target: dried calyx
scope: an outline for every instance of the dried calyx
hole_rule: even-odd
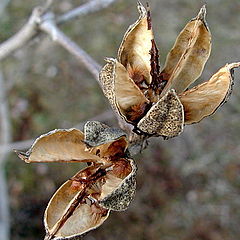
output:
[[[228,64],[222,68],[208,81],[190,90],[186,90],[201,74],[211,51],[211,35],[205,19],[207,9],[203,6],[196,17],[188,22],[177,38],[175,43],[168,55],[164,67],[161,71],[159,64],[159,54],[153,35],[150,11],[145,9],[141,3],[138,3],[139,18],[135,23],[130,26],[124,36],[118,52],[118,59],[106,58],[107,63],[100,72],[100,77],[103,87],[103,91],[105,95],[109,100],[112,107],[125,121],[134,125],[134,130],[139,134],[143,134],[149,136],[162,136],[166,138],[177,136],[183,131],[184,124],[188,124],[195,123],[212,114],[228,98],[232,84],[232,68],[239,67],[240,63],[236,63]]]
[[[111,128],[99,122],[93,121],[85,123],[84,130],[84,134],[80,131],[76,129],[62,130],[55,130],[39,137],[27,153],[17,152],[18,156],[26,162],[87,162],[89,166],[81,170],[61,186],[52,197],[45,212],[44,221],[46,232],[45,240],[56,239],[71,239],[82,235],[100,226],[109,216],[110,210],[119,211],[126,210],[135,195],[136,183],[135,177],[136,171],[136,166],[133,160],[128,158],[127,149],[128,144],[125,133],[121,130],[115,128]]]

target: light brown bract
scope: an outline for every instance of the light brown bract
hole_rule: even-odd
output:
[[[203,6],[196,17],[188,22],[177,38],[173,47],[167,57],[165,65],[162,71],[160,71],[158,50],[155,44],[151,20],[150,11],[145,9],[141,3],[138,3],[138,10],[140,15],[137,21],[129,27],[120,46],[117,59],[109,58],[106,59],[107,63],[100,72],[100,80],[103,86],[103,91],[105,95],[109,100],[112,107],[125,121],[134,125],[135,132],[149,136],[162,136],[166,138],[177,136],[183,131],[184,124],[190,124],[199,122],[204,118],[214,113],[218,107],[226,101],[231,93],[233,68],[239,67],[240,63],[236,63],[228,64],[223,67],[206,82],[195,87],[189,90],[186,90],[201,74],[211,51],[211,35],[205,19],[207,9]]]
[[[136,166],[133,160],[128,158],[127,153],[127,148],[128,144],[125,133],[121,130],[109,127],[96,121],[86,122],[84,129],[84,133],[76,129],[60,130],[55,130],[41,136],[35,141],[30,150],[25,153],[16,151],[19,157],[27,163],[38,162],[86,162],[90,165],[80,171],[67,181],[58,189],[49,202],[45,212],[44,221],[46,232],[45,240],[70,239],[80,236],[100,226],[109,216],[110,210],[119,211],[126,210],[135,195],[136,183],[135,177],[136,171]]]

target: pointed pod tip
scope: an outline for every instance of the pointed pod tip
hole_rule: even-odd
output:
[[[203,21],[205,21],[206,13],[206,2],[201,8],[197,16],[197,19],[199,19]]]
[[[115,63],[117,60],[114,58],[109,57],[105,57],[104,60],[105,62],[110,63]]]
[[[147,12],[145,8],[141,2],[139,1],[137,1],[137,8],[139,12],[140,16],[140,18],[142,18],[146,16]]]
[[[27,153],[14,149],[13,150],[17,155],[20,159],[28,163],[29,163],[28,158],[29,160],[29,155]]]
[[[235,63],[227,64],[225,65],[230,69],[236,68],[240,67],[240,62],[233,62]]]

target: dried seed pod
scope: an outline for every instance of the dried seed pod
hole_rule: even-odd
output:
[[[99,164],[88,167],[80,171],[73,177],[61,186],[51,199],[45,212],[44,222],[46,230],[46,240],[55,239],[69,239],[80,236],[85,233],[98,227],[107,219],[110,210],[114,210],[119,211],[126,210],[133,198],[136,188],[136,182],[135,177],[136,171],[136,167],[132,159],[117,159],[119,160],[110,162],[108,166]]]
[[[51,239],[56,240],[69,239],[73,239],[82,235],[100,226],[108,217],[110,211],[98,205],[97,202],[91,202],[86,196],[85,189],[78,191],[71,187],[72,181],[69,180],[61,186],[58,190],[53,196],[50,201],[45,212],[44,223],[46,231],[46,235],[45,240],[49,240]]]
[[[203,83],[185,92],[179,96],[179,98],[184,107],[185,117],[185,123],[188,124],[196,123],[200,121],[204,118],[212,114],[222,105],[227,101],[229,97],[232,90],[233,82],[233,69],[240,66],[240,62],[236,63],[227,64],[211,77],[209,81]]]
[[[118,61],[114,59],[107,59],[107,63],[102,70],[100,74],[100,79],[102,83],[105,96],[108,98],[114,110],[126,121],[134,125],[134,128],[138,134],[145,134],[167,138],[176,136],[183,131],[183,122],[184,116],[183,107],[177,96],[199,77],[209,56],[211,48],[211,35],[205,20],[206,10],[205,6],[202,7],[197,17],[188,23],[179,35],[172,49],[168,55],[164,70],[160,72],[158,48],[155,43],[152,28],[150,13],[139,2],[138,9],[140,14],[139,18],[126,32],[118,52]]]
[[[45,134],[41,135],[40,137],[36,139],[32,146],[26,153],[22,152],[16,151],[19,157],[23,160],[28,163],[35,162],[77,162],[89,162],[89,158],[93,162],[97,162],[102,160],[97,156],[92,154],[85,150],[86,146],[84,142],[84,135],[80,130],[76,129],[57,129]]]
[[[100,80],[103,86],[103,91],[105,95],[109,100],[114,110],[126,121],[132,123],[136,122],[143,116],[144,116],[148,106],[149,101],[130,77],[125,67],[115,59],[111,59],[107,58],[107,64],[103,68],[100,73]]]
[[[206,19],[205,21],[206,9],[204,5],[200,11],[197,17],[188,23],[179,35],[173,47],[169,53],[167,57],[166,63],[161,75],[164,80],[168,81],[161,95],[162,97],[169,89],[174,89],[178,94],[182,92],[201,75],[205,64],[210,54],[211,48],[211,34],[207,26]]]
[[[136,165],[132,159],[125,160],[121,159],[123,160],[117,161],[115,162],[115,166],[113,166],[113,173],[111,173],[111,178],[109,173],[108,175],[105,175],[110,178],[107,181],[106,179],[105,188],[106,189],[110,187],[106,185],[112,185],[112,181],[111,179],[112,176],[117,175],[122,178],[122,181],[118,183],[118,185],[114,187],[111,191],[103,191],[103,193],[100,197],[99,201],[100,205],[108,209],[116,211],[121,211],[126,210],[133,199],[135,195],[136,189],[136,173],[137,169]]]
[[[162,136],[168,138],[176,136],[180,134],[183,130],[184,118],[184,114],[183,107],[178,97],[173,89],[172,89],[156,103],[155,103],[144,117],[140,120],[137,126],[140,130],[148,134],[158,136]]]
[[[139,13],[139,17],[137,21],[129,27],[123,38],[123,39],[118,51],[118,59],[121,64],[125,67],[130,74],[130,77],[137,85],[144,81],[148,84],[152,83],[151,82],[151,77],[150,73],[151,69],[150,64],[150,57],[149,53],[152,47],[152,43],[151,40],[154,39],[151,23],[150,15],[149,14],[139,1],[137,6]]]

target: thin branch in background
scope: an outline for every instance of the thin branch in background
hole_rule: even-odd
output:
[[[2,15],[4,15],[7,5],[10,3],[10,0],[1,0],[0,5],[0,17],[1,19]]]
[[[1,152],[0,157],[0,212],[0,235],[2,240],[8,240],[10,235],[10,223],[9,204],[8,197],[7,182],[5,176],[4,168],[3,165],[8,156],[8,152],[9,151],[5,150]],[[1,140],[1,144],[5,145],[9,144],[11,137],[11,128],[9,114],[7,98],[6,89],[5,87],[3,75],[1,71],[0,72],[0,124],[1,134],[0,138]]]
[[[54,41],[61,45],[61,46],[67,50],[79,60],[81,64],[83,64],[94,77],[98,82],[100,84],[98,77],[101,66],[91,57],[74,42],[68,37],[55,25],[54,20],[54,16],[52,13],[48,13],[50,14],[46,15],[39,27],[40,29],[50,35]]]
[[[0,45],[0,60],[1,60],[8,56],[14,51],[22,47],[37,34],[37,19],[39,19],[42,13],[41,8],[35,8],[32,13],[28,21],[17,33],[7,40],[1,44]]]
[[[27,23],[14,35],[11,38],[0,44],[0,60],[4,59],[14,51],[22,47],[31,40],[42,32],[38,32],[39,28],[38,29],[38,25],[44,18],[46,21],[46,16],[44,16],[45,11],[48,11],[48,6],[52,3],[51,2],[45,6],[41,7],[37,7],[33,10],[31,15]],[[100,10],[107,7],[116,0],[91,0],[91,1],[72,10],[58,17],[57,16],[58,22],[56,23],[62,23],[77,17],[88,14],[88,13]],[[52,14],[51,12],[47,12],[46,15]]]
[[[61,24],[72,19],[77,17],[86,15],[90,13],[98,11],[104,8],[106,8],[111,4],[117,0],[90,0],[90,1],[78,7],[73,9],[66,13],[58,17],[57,16],[56,22],[57,24]]]

